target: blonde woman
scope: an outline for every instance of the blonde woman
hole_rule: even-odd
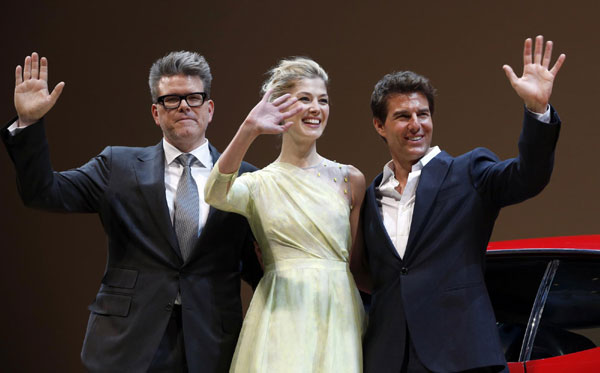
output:
[[[357,242],[359,213],[365,189],[364,175],[356,168],[326,159],[317,153],[316,142],[324,132],[329,116],[328,75],[316,62],[306,58],[290,58],[282,61],[273,69],[263,87],[264,96],[249,114],[213,169],[205,190],[206,201],[217,208],[246,215],[262,252],[265,273],[255,292],[244,321],[232,363],[230,372],[362,372],[362,339],[364,314],[360,297],[348,266],[352,245]],[[245,154],[254,140],[261,134],[282,134],[281,152],[275,161],[260,171],[237,177],[237,171]]]

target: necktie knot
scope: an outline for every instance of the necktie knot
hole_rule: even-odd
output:
[[[194,162],[198,160],[197,159],[193,154],[187,153],[183,153],[177,157],[177,162],[181,164],[184,167],[191,167]]]

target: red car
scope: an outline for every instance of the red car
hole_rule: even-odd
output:
[[[486,259],[486,280],[509,367],[511,373],[520,372],[532,373],[543,372],[600,372],[600,302],[600,235],[571,236],[491,242],[488,247]]]

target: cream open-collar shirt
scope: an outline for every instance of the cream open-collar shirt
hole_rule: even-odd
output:
[[[376,189],[376,196],[384,226],[400,257],[403,258],[405,253],[410,230],[414,208],[417,188],[422,170],[428,162],[441,152],[438,146],[428,149],[428,151],[417,163],[413,165],[411,171],[408,176],[406,184],[402,193],[400,193],[395,189],[399,184],[395,177],[394,166],[393,161],[389,161],[384,167],[382,181]]]

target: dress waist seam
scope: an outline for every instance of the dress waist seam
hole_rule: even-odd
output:
[[[273,272],[302,269],[321,269],[334,271],[349,270],[348,264],[346,261],[315,258],[306,259],[305,257],[300,259],[291,259],[281,260],[265,265],[264,273],[275,271]]]

